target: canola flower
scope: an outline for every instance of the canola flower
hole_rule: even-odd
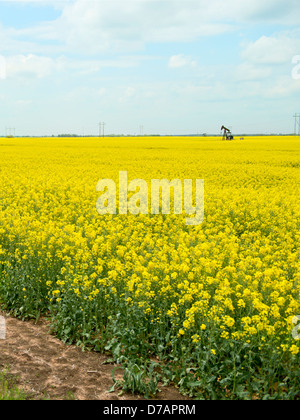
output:
[[[78,138],[0,139],[1,168],[0,231],[0,301],[18,316],[31,317],[50,312],[53,328],[62,339],[112,351],[117,360],[128,362],[130,358],[149,359],[154,353],[170,364],[175,359],[184,366],[191,365],[201,378],[205,369],[206,380],[189,381],[212,395],[209,379],[215,377],[213,386],[235,393],[243,387],[249,391],[253,378],[244,376],[245,366],[253,366],[253,377],[260,374],[270,377],[269,384],[278,383],[289,375],[289,386],[297,389],[300,342],[292,337],[293,319],[300,314],[300,256],[299,139],[292,137],[246,137],[244,141],[223,142],[216,138],[145,137],[141,138]],[[95,205],[99,195],[95,188],[99,179],[108,178],[118,182],[119,170],[126,170],[131,179],[205,179],[205,218],[200,226],[186,226],[184,214],[98,215]],[[240,384],[224,370],[225,360],[230,360],[228,369],[231,373],[240,364]],[[212,368],[203,367],[204,358]],[[282,372],[277,371],[281,362]]]

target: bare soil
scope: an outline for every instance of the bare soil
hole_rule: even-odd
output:
[[[119,388],[112,392],[107,391],[113,386],[112,371],[118,365],[109,363],[109,356],[90,351],[84,351],[80,348],[73,345],[67,345],[49,333],[49,325],[47,321],[42,319],[37,322],[33,321],[23,321],[8,316],[0,311],[0,315],[6,318],[6,339],[0,339],[0,371],[9,367],[9,374],[16,377],[17,385],[27,393],[29,399],[37,400],[42,399],[60,400],[65,399],[88,400],[146,400],[143,396],[126,393],[121,393]],[[186,400],[190,398],[182,396],[175,387],[160,387],[161,391],[153,400]],[[123,375],[122,369],[117,369],[115,373],[115,379],[122,379]]]

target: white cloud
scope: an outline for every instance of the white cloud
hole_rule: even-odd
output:
[[[31,39],[38,44],[44,41],[52,41],[58,43],[57,50],[66,52],[75,51],[88,54],[119,51],[119,52],[142,51],[146,42],[170,42],[195,40],[200,36],[206,36],[219,34],[231,30],[233,25],[221,21],[223,17],[218,14],[223,3],[219,0],[210,1],[206,0],[191,0],[184,3],[178,0],[160,1],[150,1],[138,0],[126,2],[117,1],[77,0],[65,4],[60,17],[54,21],[42,22],[36,26],[23,29],[10,30],[9,36],[14,39],[22,39],[24,45],[24,39]]]
[[[118,102],[122,103],[131,100],[135,97],[137,92],[135,87],[129,86],[122,89],[122,93],[120,97],[118,98]]]
[[[299,21],[300,7],[300,2],[297,0],[232,0],[228,2],[224,2],[224,5],[227,9],[228,13],[232,15],[232,20],[236,22],[259,23],[266,23],[284,25],[298,25]]]
[[[291,102],[290,108],[296,106],[299,94],[299,81],[292,78],[292,67],[296,76],[300,72],[292,62],[292,57],[300,55],[300,33],[293,29],[287,31],[287,25],[299,26],[300,0],[122,0],[36,0],[41,5],[51,5],[61,11],[55,14],[58,18],[26,26],[26,19],[18,26],[18,19],[9,27],[0,24],[0,53],[6,58],[8,81],[1,81],[1,89],[7,99],[3,118],[8,118],[16,106],[23,107],[30,117],[29,94],[34,91],[33,104],[40,103],[35,112],[45,115],[46,125],[50,112],[58,122],[62,114],[57,103],[67,104],[69,119],[85,125],[85,119],[98,121],[98,112],[105,121],[122,119],[122,124],[136,123],[137,119],[146,126],[147,120],[155,126],[161,118],[161,126],[165,129],[165,119],[175,131],[185,118],[198,124],[201,108],[204,126],[215,119],[218,112],[228,114],[229,120],[239,113],[243,104],[259,116],[257,104],[263,109],[267,101],[266,110],[271,103],[273,108],[283,109],[282,102]],[[239,36],[248,38],[253,41],[242,45],[240,58],[236,52]],[[226,33],[234,31],[234,36],[214,37],[206,44],[204,37]],[[27,89],[28,85],[38,87],[40,91]],[[28,0],[18,0],[26,5],[35,2]],[[275,27],[278,32],[270,36]],[[182,117],[183,107],[187,114]],[[19,118],[24,118],[21,111]]]
[[[238,66],[236,73],[237,80],[242,81],[247,81],[262,80],[267,78],[271,76],[272,72],[272,70],[270,67],[262,66],[255,65],[247,63],[242,63],[242,64]]]
[[[289,76],[282,76],[277,79],[273,85],[265,89],[265,97],[276,98],[290,97],[296,94],[299,98],[300,88],[300,80],[294,80]]]
[[[15,55],[5,57],[0,56],[0,78],[2,73],[4,73],[4,63],[5,65],[5,77],[10,78],[20,77],[25,78],[34,78],[41,79],[52,75],[56,73],[60,73],[75,74],[84,76],[99,73],[105,68],[124,68],[135,67],[139,65],[139,61],[137,58],[127,57],[117,58],[108,60],[88,60],[72,59],[68,57],[62,56],[55,58],[33,54],[19,54]]]
[[[291,62],[293,56],[300,53],[300,38],[299,34],[292,34],[282,33],[275,36],[263,36],[254,42],[249,43],[245,48],[242,53],[242,58],[252,63],[263,64],[281,64]]]
[[[196,65],[196,61],[192,60],[191,57],[186,56],[182,54],[178,54],[180,55],[175,55],[171,56],[169,60],[168,65],[171,68],[177,68],[181,67],[190,66],[195,67]]]
[[[17,76],[35,78],[42,78],[50,75],[57,67],[57,63],[52,59],[48,57],[38,56],[31,54],[26,55],[18,55],[9,57],[6,59],[7,67],[7,77],[9,78]]]
[[[140,51],[144,50],[146,42],[187,42],[195,40],[200,37],[221,34],[235,29],[245,23],[255,23],[264,22],[284,24],[298,24],[300,12],[300,2],[296,0],[223,0],[135,0],[127,1],[105,0],[75,0],[71,1],[39,0],[41,4],[59,5],[62,11],[60,17],[52,21],[42,22],[38,25],[23,29],[11,29],[6,34],[23,48],[30,47],[33,42],[40,46],[46,40],[45,48],[50,49],[49,42],[53,41],[58,53],[77,52],[91,54],[95,54],[103,52],[119,52]],[[33,2],[28,0],[18,0],[24,4]],[[26,39],[30,39],[30,44],[26,44]]]

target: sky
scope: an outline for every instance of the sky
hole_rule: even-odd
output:
[[[295,113],[300,113],[300,0],[60,0],[0,0],[0,135],[13,133],[17,136],[38,136],[63,134],[98,135],[104,124],[105,134],[125,135],[154,134],[168,135],[199,134],[219,134],[222,125],[231,128],[233,133],[253,134],[258,133],[294,133]]]

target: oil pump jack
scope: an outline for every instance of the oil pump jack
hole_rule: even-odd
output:
[[[233,140],[234,137],[233,136],[230,130],[223,125],[222,124],[221,131],[223,130],[223,136],[222,140]]]

